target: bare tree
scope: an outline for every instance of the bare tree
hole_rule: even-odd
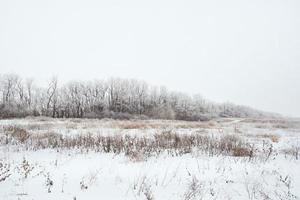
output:
[[[57,96],[57,86],[58,82],[57,77],[53,77],[50,81],[48,85],[48,87],[46,93],[47,102],[46,105],[46,111],[47,115],[50,115],[51,112],[53,118],[54,117],[55,117],[56,112]]]
[[[2,95],[3,103],[9,105],[11,105],[15,99],[15,95],[17,90],[17,86],[20,78],[19,77],[18,75],[14,74],[7,74],[3,76],[2,76],[1,80],[2,90]]]

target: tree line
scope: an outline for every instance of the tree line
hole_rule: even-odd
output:
[[[43,87],[36,85],[33,79],[24,79],[16,74],[0,74],[0,118],[24,117],[29,116],[46,116],[56,118],[104,118],[127,119],[135,118],[144,119],[166,119],[189,120],[193,121],[200,120],[207,120],[217,117],[258,117],[271,116],[272,114],[260,111],[244,106],[235,105],[230,103],[224,103],[220,104],[212,102],[199,95],[192,96],[179,92],[170,91],[163,87],[152,86],[143,81],[132,79],[111,78],[107,80],[81,81],[73,81],[60,85],[58,83],[58,79],[54,77]]]

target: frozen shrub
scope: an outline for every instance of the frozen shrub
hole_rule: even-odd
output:
[[[11,176],[11,171],[10,173],[11,169],[10,171],[10,165],[1,161],[0,162],[0,182],[3,182],[4,181]]]
[[[0,119],[11,118],[21,118],[32,115],[34,114],[32,112],[27,110],[27,109],[17,105],[10,105],[0,104]]]
[[[142,176],[144,177],[140,177],[142,178],[138,180],[137,181],[134,185],[133,189],[137,191],[137,195],[139,196],[144,195],[146,199],[147,200],[154,200],[154,196],[151,189],[151,184],[149,180],[148,180],[146,176]]]
[[[274,150],[273,145],[269,142],[263,141],[262,154],[263,152],[262,156],[265,158],[262,158],[266,161],[269,160],[271,156],[274,152]]]
[[[51,188],[52,188],[54,183],[52,179],[51,180],[50,175],[48,172],[46,178],[46,182],[47,192],[50,193],[51,193]]]
[[[203,190],[203,186],[198,179],[194,176],[193,175],[192,179],[189,184],[186,192],[184,195],[184,199],[187,200],[202,199],[203,194],[201,193],[205,192]]]
[[[17,167],[18,173],[24,178],[22,179],[27,179],[29,175],[32,171],[34,168],[34,166],[29,163],[24,157],[23,160],[20,166]]]
[[[87,190],[88,188],[89,187],[85,184],[84,180],[81,180],[80,182],[80,186],[81,190]]]
[[[176,115],[176,114],[174,110],[170,105],[166,104],[162,105],[161,105],[158,107],[153,108],[150,112],[150,116],[153,118],[162,119],[175,119]]]
[[[299,159],[299,157],[300,147],[298,146],[292,146],[292,147],[284,149],[282,151],[284,154],[286,158],[287,156],[288,155],[289,155],[293,157],[297,160]]]
[[[150,185],[145,185],[145,187],[143,189],[143,194],[145,195],[146,199],[147,200],[154,200],[154,197],[152,192],[151,189]]]

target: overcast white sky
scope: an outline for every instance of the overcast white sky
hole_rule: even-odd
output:
[[[228,101],[293,116],[300,116],[300,0],[222,0],[153,0],[149,1],[137,0],[26,0],[0,0],[0,74],[14,72],[24,77],[33,77],[39,81],[47,80],[53,75],[58,75],[60,80],[105,78],[112,77],[137,78],[156,85],[165,85],[169,89],[190,93],[188,94],[200,93],[209,99],[219,102]]]

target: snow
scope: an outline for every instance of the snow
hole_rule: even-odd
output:
[[[234,119],[229,123],[217,123],[218,127],[204,128],[184,128],[172,129],[181,133],[198,134],[239,134],[243,139],[255,142],[259,148],[263,140],[271,139],[257,136],[264,134],[279,135],[279,142],[273,142],[274,154],[267,160],[259,156],[251,160],[247,157],[217,156],[209,156],[197,151],[179,156],[171,156],[166,153],[139,161],[133,161],[122,153],[121,154],[88,152],[75,149],[71,150],[47,149],[34,151],[20,150],[10,145],[2,145],[0,153],[0,163],[9,165],[11,175],[4,181],[0,181],[0,199],[7,200],[17,199],[24,200],[85,199],[129,199],[227,199],[300,199],[300,161],[291,155],[285,155],[280,151],[293,146],[300,146],[299,130],[281,129],[275,129],[270,126],[266,128],[256,128],[257,124]],[[35,119],[0,120],[1,127],[14,124],[19,126],[40,125],[40,129],[30,129],[31,132],[55,131],[60,134],[117,134],[150,135],[160,130],[155,128],[131,129],[123,129],[109,126],[110,121],[103,122],[99,120],[85,120],[67,128],[67,124],[70,124],[70,120],[52,120],[40,122]],[[182,122],[158,122],[162,123],[184,123]],[[30,170],[26,175],[26,165]],[[5,133],[2,127],[0,134]]]

